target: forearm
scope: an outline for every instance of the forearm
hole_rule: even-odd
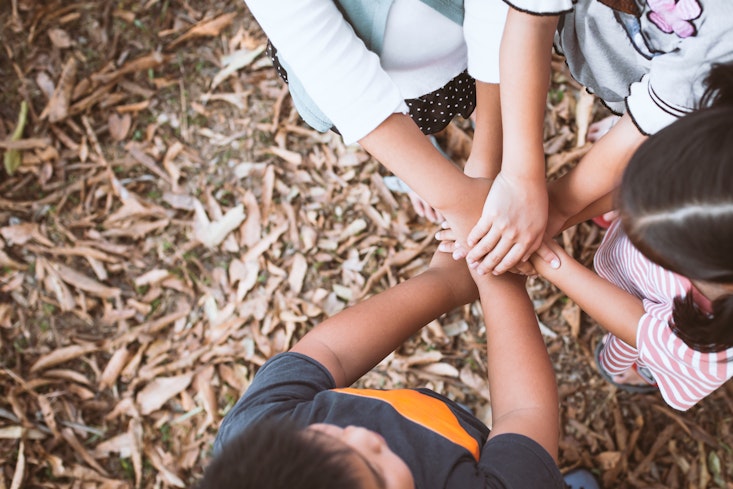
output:
[[[305,335],[292,349],[316,359],[331,372],[338,386],[348,386],[372,368],[426,324],[443,314],[461,305],[471,302],[477,298],[477,290],[464,262],[455,262],[445,253],[437,253],[427,271],[345,310],[324,321]]]
[[[438,152],[408,115],[393,114],[376,129],[359,141],[361,145],[387,168],[400,178],[414,191],[434,208],[440,211],[454,226],[458,234],[465,236],[480,214],[481,206],[488,190],[490,183],[470,178]],[[469,209],[476,209],[472,221],[464,224],[453,220],[465,220]]]
[[[472,177],[495,179],[501,167],[502,151],[502,133],[500,95],[499,85],[476,81],[476,108],[474,113],[475,123],[471,152],[463,172]]]
[[[548,191],[551,209],[563,216],[568,223],[578,223],[591,211],[601,213],[610,209],[612,202],[608,197],[614,192],[631,157],[638,147],[647,138],[638,131],[628,115],[624,115],[604,137],[598,140],[577,165],[566,174],[548,185]]]
[[[556,459],[559,429],[558,420],[558,396],[554,373],[532,304],[527,294],[523,278],[508,273],[497,277],[478,277],[477,280],[486,327],[488,375],[494,420],[491,437],[504,433],[518,433],[530,437],[541,445]]]
[[[502,171],[524,179],[545,180],[543,141],[544,115],[550,78],[552,42],[558,20],[558,16],[535,16],[510,8],[508,13],[502,41],[500,62],[501,84],[502,121],[504,131],[503,162],[511,162],[511,166],[502,165]]]
[[[535,255],[532,259],[532,263],[538,273],[561,290],[583,310],[604,328],[630,345],[635,346],[637,326],[644,312],[642,301],[588,269],[559,248],[555,246],[554,250],[560,259],[560,268],[553,269]]]

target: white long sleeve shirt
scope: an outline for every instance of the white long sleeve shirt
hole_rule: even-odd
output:
[[[501,0],[465,0],[465,25],[460,26],[418,0],[394,0],[388,16],[381,57],[367,49],[332,0],[301,0],[297,2],[278,0],[246,0],[246,4],[279,53],[296,74],[312,99],[339,130],[348,145],[366,136],[394,112],[408,113],[404,99],[415,98],[438,89],[466,69],[477,79],[490,83],[499,83],[498,54],[507,7]]]

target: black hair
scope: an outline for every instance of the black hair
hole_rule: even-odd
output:
[[[206,469],[197,489],[358,489],[364,485],[354,469],[354,451],[349,447],[324,443],[322,433],[302,430],[289,419],[270,418],[254,424],[225,444]]]
[[[633,244],[652,261],[669,270],[691,279],[719,284],[733,284],[733,64],[714,64],[706,80],[707,88],[701,100],[702,108],[681,118],[647,139],[632,157],[624,173],[619,190],[618,204],[624,229]],[[717,352],[733,346],[733,294],[724,295],[713,302],[712,315],[700,310],[689,295],[675,298],[672,329],[691,348],[704,352]]]

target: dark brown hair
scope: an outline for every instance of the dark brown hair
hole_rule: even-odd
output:
[[[632,242],[644,255],[662,267],[691,279],[720,284],[733,284],[733,64],[719,64],[713,66],[707,80],[707,89],[702,101],[704,107],[680,119],[647,139],[635,153],[624,173],[619,191],[618,204],[624,229]],[[720,351],[733,346],[733,295],[729,294],[714,300],[712,315],[701,311],[690,297],[678,297],[675,301],[672,329],[689,346],[699,351],[710,352]]]
[[[354,450],[324,443],[322,439],[325,435],[300,429],[290,419],[266,419],[252,425],[225,445],[207,468],[197,489],[359,489],[364,483],[357,478],[353,463]]]

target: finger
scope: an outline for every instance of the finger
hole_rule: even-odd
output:
[[[458,248],[457,247],[456,243],[453,241],[443,241],[438,244],[438,251],[446,253],[450,253],[452,256]]]
[[[463,246],[459,243],[457,241],[454,245],[454,249],[452,254],[452,258],[457,261],[462,259],[465,258],[465,257],[468,252],[468,250]]]
[[[469,247],[473,247],[487,234],[488,234],[492,226],[493,219],[482,216],[477,222],[476,224],[469,233],[467,239],[467,243]]]
[[[501,263],[507,253],[511,250],[515,243],[507,239],[501,239],[498,243],[475,268],[480,275],[484,275],[489,273],[493,273],[496,266]]]
[[[535,269],[530,262],[526,262],[520,261],[513,269],[508,271],[522,274],[526,276],[534,276],[538,274]]]
[[[452,229],[448,228],[449,229],[444,229],[435,233],[435,238],[440,241],[456,241],[457,237],[455,233]]]
[[[424,202],[415,194],[411,192],[409,195],[410,200],[412,204],[413,208],[418,216],[423,217],[425,216]]]
[[[443,220],[439,213],[433,208],[432,207],[428,205],[425,210],[425,216],[429,221],[437,224]]]
[[[522,257],[525,253],[525,247],[516,242],[504,256],[500,262],[494,267],[493,273],[497,275],[501,274],[519,265],[522,261]]]
[[[472,246],[466,258],[469,264],[469,266],[484,259],[486,255],[490,253],[494,249],[501,239],[501,235],[497,228],[493,227],[489,229],[487,234],[485,235]]]
[[[548,244],[543,241],[534,253],[538,255],[544,261],[549,264],[551,268],[556,269],[560,267],[560,260],[556,253],[552,251]],[[529,254],[525,254],[523,258],[525,262],[529,259]]]

